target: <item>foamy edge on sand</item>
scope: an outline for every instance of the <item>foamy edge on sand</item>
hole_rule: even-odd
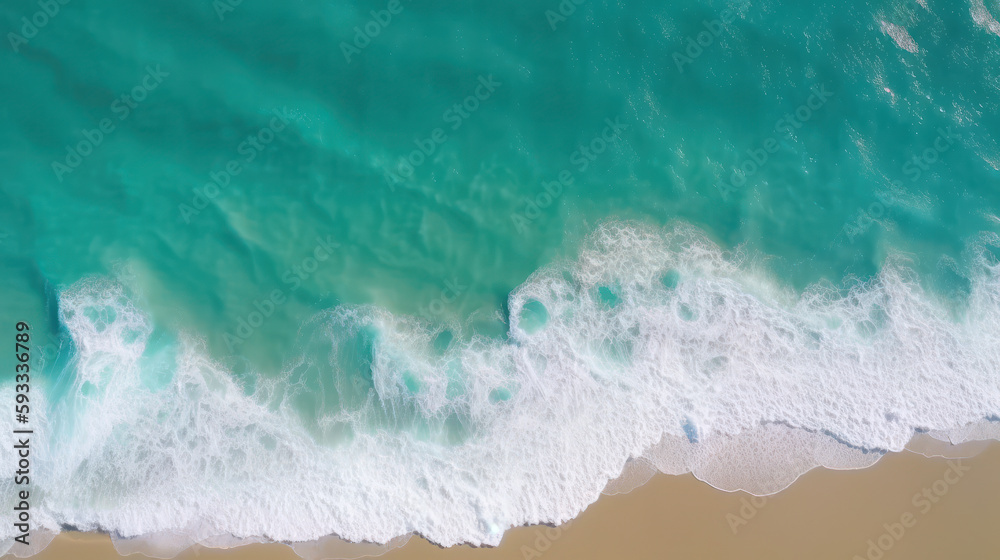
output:
[[[383,553],[417,533],[438,544],[496,545],[509,527],[571,520],[602,494],[630,490],[656,472],[691,473],[715,487],[763,495],[779,491],[813,467],[848,469],[870,466],[886,452],[903,450],[918,432],[950,443],[1000,438],[1000,347],[1000,274],[987,252],[969,248],[969,289],[959,307],[926,290],[904,263],[892,258],[876,278],[846,288],[816,284],[800,294],[785,288],[741,252],[723,252],[696,229],[682,225],[662,230],[610,221],[593,233],[576,260],[541,269],[511,294],[508,340],[461,337],[442,345],[442,332],[460,332],[460,325],[434,325],[373,307],[342,306],[321,314],[302,327],[302,355],[282,372],[246,384],[211,359],[198,337],[182,334],[174,344],[150,343],[154,326],[125,286],[107,279],[87,279],[62,292],[59,318],[72,339],[74,359],[58,378],[65,392],[38,420],[34,522],[52,537],[63,527],[112,533],[118,550],[168,558],[195,543],[216,547],[273,541],[290,543],[306,559],[328,554],[336,539],[370,543],[340,554],[359,556]],[[6,523],[3,550],[24,557],[45,548],[46,536],[38,533],[32,546],[13,545],[11,523]],[[983,245],[998,246],[996,238],[983,236]],[[0,496],[14,495],[8,479]]]

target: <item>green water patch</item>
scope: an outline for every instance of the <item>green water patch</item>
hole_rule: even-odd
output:
[[[677,313],[680,318],[685,321],[691,322],[697,320],[697,313],[688,305],[682,302],[678,307]]]
[[[440,355],[445,353],[451,345],[454,338],[454,336],[450,330],[443,330],[434,338],[433,345],[434,351]]]
[[[661,278],[661,282],[664,287],[669,290],[674,290],[680,282],[680,273],[675,270],[671,270],[664,274]]]
[[[548,311],[542,302],[532,299],[523,304],[519,319],[519,327],[529,335],[535,333],[546,325],[549,318]]]
[[[601,342],[599,350],[599,354],[608,362],[617,365],[626,366],[631,363],[634,351],[634,342],[626,338],[616,338],[612,339],[606,339]]]
[[[173,381],[178,365],[178,344],[176,338],[163,328],[155,328],[147,342],[145,350],[139,362],[139,368],[140,382],[145,389],[153,392],[157,392],[168,386]]]
[[[444,440],[451,445],[460,445],[469,439],[473,434],[472,422],[468,415],[463,413],[453,413],[447,417],[444,423]]]
[[[969,298],[972,292],[973,286],[972,280],[959,272],[957,263],[948,259],[943,259],[930,276],[927,288],[941,298],[945,303],[945,307],[949,312],[953,320],[962,320],[968,310]]]
[[[491,404],[496,404],[510,400],[512,398],[512,394],[510,390],[504,387],[500,387],[492,390],[489,396],[489,400]]]
[[[373,369],[373,363],[376,343],[379,337],[378,331],[373,326],[363,326],[339,346],[336,358],[337,372],[336,379],[341,397],[352,403],[361,403],[367,396],[368,392],[374,390]]]
[[[874,304],[869,311],[867,316],[857,322],[855,326],[857,334],[864,339],[874,339],[881,333],[890,322],[890,318],[883,304]]]
[[[411,396],[419,393],[423,385],[418,377],[413,373],[409,371],[402,372],[401,378],[404,386]]]
[[[457,361],[451,361],[445,366],[447,371],[446,398],[450,400],[455,400],[466,394],[467,389],[467,385],[464,373],[461,368],[461,364]]]
[[[607,307],[613,309],[619,304],[620,300],[619,296],[611,287],[601,286],[598,289],[598,299]]]

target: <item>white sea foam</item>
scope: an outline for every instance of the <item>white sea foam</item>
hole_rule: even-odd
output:
[[[192,336],[182,336],[172,349],[152,348],[150,320],[118,285],[98,280],[83,282],[62,294],[61,317],[78,351],[67,373],[71,386],[55,408],[39,466],[38,521],[54,532],[62,525],[113,532],[121,549],[169,556],[194,542],[220,546],[265,540],[303,543],[333,534],[350,541],[397,545],[414,532],[441,544],[498,544],[505,530],[528,523],[568,521],[605,492],[627,491],[657,471],[691,473],[720,488],[765,494],[779,491],[812,467],[860,468],[904,447],[917,431],[957,441],[998,437],[995,420],[1000,412],[1000,275],[989,259],[977,259],[966,311],[958,314],[925,290],[902,264],[890,262],[876,278],[848,289],[819,284],[798,295],[755,267],[746,255],[723,252],[690,226],[662,231],[610,222],[596,230],[576,261],[541,269],[510,296],[510,339],[458,338],[443,351],[434,343],[443,328],[370,307],[341,307],[320,315],[303,328],[302,356],[280,375],[260,379],[250,395]],[[147,369],[167,364],[173,369],[162,383],[149,383]],[[304,557],[319,553],[320,545],[298,544]],[[378,553],[388,548],[371,545],[356,554]]]
[[[911,53],[918,53],[919,47],[910,35],[907,28],[881,20],[880,25],[882,32],[890,36],[899,47]]]

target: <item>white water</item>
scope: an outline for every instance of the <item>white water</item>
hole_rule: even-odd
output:
[[[434,340],[442,329],[371,307],[341,307],[315,318],[303,335],[312,351],[274,380],[245,391],[190,334],[169,345],[148,344],[154,326],[118,284],[98,279],[81,282],[62,293],[61,318],[77,346],[68,391],[38,422],[34,522],[54,533],[63,525],[112,532],[123,551],[146,550],[168,557],[196,541],[220,547],[264,540],[310,542],[333,534],[348,540],[398,545],[413,532],[446,546],[463,542],[497,545],[506,529],[528,523],[560,523],[575,517],[604,491],[625,491],[650,475],[649,464],[666,473],[691,473],[719,488],[765,494],[779,491],[812,467],[862,468],[889,451],[901,451],[917,430],[957,441],[998,437],[997,423],[982,422],[1000,415],[1000,274],[988,261],[978,259],[967,310],[958,319],[899,264],[888,264],[877,278],[846,291],[820,285],[796,295],[739,254],[726,254],[689,227],[658,231],[612,222],[599,228],[576,261],[540,270],[510,296],[510,340],[471,339],[435,353]],[[351,387],[329,349],[343,349],[363,327],[377,333],[368,398],[333,406],[330,399]],[[299,412],[303,397],[311,397],[323,416],[309,425]],[[3,523],[4,551],[12,545],[11,523]],[[318,554],[319,544],[299,544],[302,555]],[[614,484],[630,459],[632,479]],[[13,495],[10,479],[0,483],[2,496]],[[465,429],[455,433],[448,420],[458,418]],[[386,550],[373,545],[356,555]]]

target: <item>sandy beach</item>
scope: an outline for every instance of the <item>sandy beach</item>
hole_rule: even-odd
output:
[[[550,560],[589,558],[818,560],[833,559],[996,559],[1000,553],[1000,453],[1000,445],[993,443],[978,455],[965,459],[930,458],[911,452],[889,454],[871,468],[853,471],[812,470],[783,492],[767,498],[720,491],[690,476],[657,475],[643,486],[627,494],[603,496],[575,520],[562,527],[523,527],[508,531],[500,547],[477,549],[465,546],[443,549],[415,536],[407,545],[381,556],[386,560],[497,560],[542,558]],[[106,535],[72,533],[61,535],[36,558],[40,560],[108,560],[118,556]],[[287,545],[250,545],[228,550],[193,548],[178,557],[238,560],[295,560],[299,558]]]

